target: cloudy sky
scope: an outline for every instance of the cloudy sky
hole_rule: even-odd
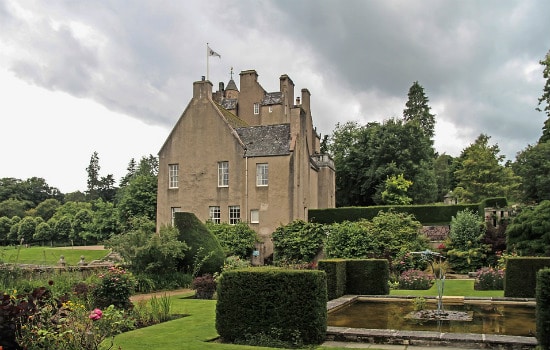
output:
[[[514,160],[516,153],[539,139],[546,115],[535,110],[544,82],[540,61],[550,49],[550,2],[545,0],[497,0],[475,1],[436,0],[332,1],[325,0],[157,1],[68,0],[64,1],[0,0],[0,177],[28,178],[34,176],[41,177],[64,193],[86,189],[86,168],[93,152],[98,151],[102,176],[113,174],[117,180],[124,175],[130,159],[157,153],[172,128],[191,98],[192,84],[206,74],[206,42],[222,57],[210,57],[209,78],[217,89],[218,82],[229,80],[231,66],[237,74],[251,68],[259,73],[259,81],[267,91],[278,91],[279,75],[288,74],[299,89],[308,88],[312,95],[312,111],[317,130],[322,134],[330,134],[337,123],[356,121],[362,124],[401,116],[410,86],[416,80],[423,86],[436,119],[435,151],[456,156],[482,133],[488,134],[508,160]]]

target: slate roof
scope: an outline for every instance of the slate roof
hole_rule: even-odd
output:
[[[277,125],[253,126],[235,129],[241,140],[247,147],[246,155],[254,157],[261,156],[267,156],[290,155],[290,143],[291,139],[290,134],[290,124],[280,124]]]
[[[226,120],[233,128],[244,127],[248,126],[248,124],[243,120],[239,118],[239,117],[232,113],[228,110],[222,107],[223,106],[215,102],[214,103],[215,105],[218,109],[223,115]]]
[[[221,103],[221,106],[226,109],[229,110],[236,109],[237,101],[237,99],[226,99],[224,98]]]
[[[233,79],[230,79],[226,88],[226,90],[232,90],[239,91],[236,85],[236,84]]]
[[[281,104],[282,102],[282,92],[269,92],[271,93],[266,93],[261,103],[263,105],[268,105]]]

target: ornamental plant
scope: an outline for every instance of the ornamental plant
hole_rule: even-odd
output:
[[[104,308],[112,305],[117,308],[124,309],[129,309],[132,305],[130,298],[134,291],[136,286],[136,281],[131,273],[120,267],[113,267],[108,268],[107,272],[98,276],[100,280],[93,290],[93,296],[97,306]]]
[[[209,274],[205,274],[194,279],[192,283],[192,287],[195,291],[195,299],[212,299],[213,296],[216,290],[217,285],[215,280],[213,276]]]
[[[485,267],[480,269],[476,273],[476,278],[474,284],[474,290],[504,290],[504,270],[500,269],[495,269],[491,267]]]
[[[428,273],[420,270],[412,269],[403,272],[399,277],[398,281],[400,289],[415,290],[424,290],[428,289],[432,286],[433,282],[433,277]]]

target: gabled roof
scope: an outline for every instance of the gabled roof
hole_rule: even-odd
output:
[[[281,104],[282,102],[282,92],[269,92],[271,93],[266,93],[261,103],[263,105],[268,105]]]
[[[277,125],[254,126],[237,128],[235,129],[241,140],[247,148],[246,155],[251,157],[289,155],[290,153],[290,124],[281,124]]]
[[[248,124],[237,116],[226,109],[221,105],[215,102],[214,103],[215,105],[221,113],[225,119],[232,128],[244,127],[248,126]]]

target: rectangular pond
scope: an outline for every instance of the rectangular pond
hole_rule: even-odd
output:
[[[364,328],[369,329],[386,329],[416,331],[434,331],[444,333],[474,333],[534,337],[536,329],[535,302],[509,302],[474,300],[448,304],[443,305],[446,311],[465,311],[474,316],[470,321],[458,320],[419,320],[405,317],[415,310],[411,299],[393,298],[358,298],[355,302],[335,309],[328,314],[328,325],[336,327]],[[426,309],[436,309],[436,304],[434,300],[426,304]]]

